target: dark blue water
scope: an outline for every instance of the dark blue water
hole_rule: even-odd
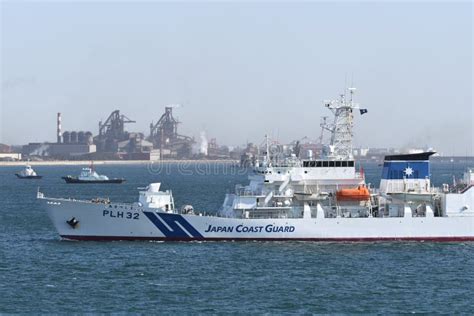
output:
[[[80,168],[69,166],[39,166],[35,168],[45,178],[39,181],[18,181],[13,174],[18,167],[0,167],[0,312],[13,313],[75,313],[92,312],[192,314],[199,313],[271,314],[358,313],[415,313],[473,314],[474,276],[474,243],[322,243],[300,242],[214,242],[196,243],[118,242],[76,242],[60,241],[45,213],[35,202],[37,186],[49,196],[88,198],[105,195],[117,201],[132,202],[137,198],[137,188],[152,182],[162,182],[165,189],[173,189],[176,205],[191,204],[198,210],[213,211],[220,206],[227,191],[231,191],[236,183],[246,183],[246,172],[219,165],[215,167],[173,166],[156,170],[145,165],[98,166],[98,171],[113,177],[126,177],[127,183],[120,185],[65,185],[59,177],[68,174],[77,174]],[[465,166],[449,164],[432,164],[433,184],[452,183],[452,172],[459,178]],[[377,184],[381,169],[377,164],[369,164],[365,166],[367,182]]]

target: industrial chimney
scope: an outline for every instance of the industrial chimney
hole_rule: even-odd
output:
[[[62,143],[62,136],[61,119],[61,113],[58,112],[57,115],[57,144]]]

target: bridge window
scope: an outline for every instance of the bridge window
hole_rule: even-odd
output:
[[[315,161],[303,161],[303,167],[315,167],[317,166],[317,162]]]
[[[317,161],[316,163],[316,167],[322,167],[322,161]]]
[[[354,167],[354,161],[348,161],[348,167]]]
[[[328,167],[329,166],[329,162],[327,161],[323,161],[322,164],[323,162],[323,167]]]
[[[342,166],[342,162],[340,161],[336,161],[335,164],[336,167],[341,167]]]

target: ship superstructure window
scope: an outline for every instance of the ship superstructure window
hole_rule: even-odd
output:
[[[331,167],[329,168],[338,167],[354,167],[354,161],[328,161],[322,160],[324,161],[303,161],[303,167],[314,167],[318,168],[323,167]]]

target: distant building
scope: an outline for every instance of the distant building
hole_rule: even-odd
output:
[[[21,153],[14,153],[11,147],[5,144],[0,144],[0,160],[4,160],[2,161],[9,160],[20,160],[23,158],[22,157]]]
[[[120,153],[148,153],[152,151],[153,149],[153,143],[150,142],[145,140],[141,137],[134,137],[127,140],[121,141],[117,143],[117,152]]]
[[[1,144],[0,142],[0,153],[11,153],[11,147],[5,144]]]
[[[230,155],[229,148],[226,146],[221,146],[217,144],[217,142],[216,138],[212,138],[209,142],[208,144],[207,151],[207,155],[208,159],[228,159]]]
[[[20,153],[0,153],[0,160],[4,161],[21,160],[22,158],[22,154]]]
[[[148,152],[141,152],[121,153],[120,152],[119,157],[124,160],[139,160],[156,161],[160,160],[160,150],[152,150]]]
[[[96,146],[92,144],[68,143],[30,143],[27,145],[23,146],[22,153],[27,156],[32,156],[49,157],[66,159],[89,154],[96,152]]]

